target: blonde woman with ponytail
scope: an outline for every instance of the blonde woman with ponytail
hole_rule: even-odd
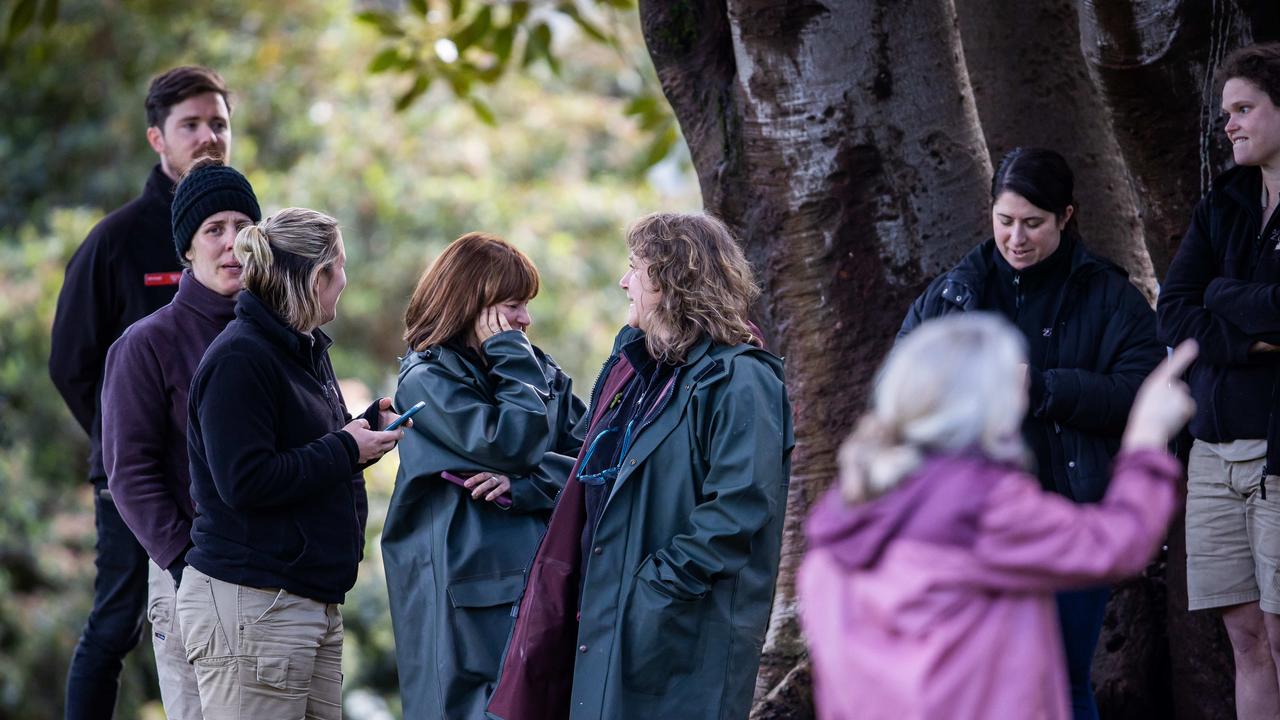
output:
[[[1140,572],[1158,548],[1177,505],[1180,464],[1164,449],[1195,407],[1179,377],[1196,355],[1194,342],[1179,347],[1139,388],[1107,493],[1098,504],[1079,504],[1042,489],[1030,470],[1020,430],[1028,402],[1024,342],[1014,327],[994,314],[975,312],[926,322],[897,344],[878,375],[870,407],[840,451],[838,483],[818,505],[805,527],[809,549],[798,576],[801,617],[813,662],[818,717],[899,720],[910,718],[1070,718],[1067,670],[1053,592],[1120,578]]]
[[[354,583],[362,551],[367,505],[362,470],[393,447],[404,431],[377,431],[394,417],[388,398],[381,398],[354,421],[347,411],[327,353],[332,340],[318,328],[336,317],[337,303],[346,284],[344,248],[336,220],[314,210],[287,208],[239,231],[229,269],[239,275],[244,288],[236,300],[235,318],[210,346],[190,383],[188,441],[195,518],[177,603],[188,660],[194,665],[204,720],[243,718],[340,718],[343,626],[338,606]]]

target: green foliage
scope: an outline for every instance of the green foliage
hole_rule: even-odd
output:
[[[405,92],[404,63],[421,61],[410,39],[428,20],[461,31],[484,20],[475,1],[409,1],[401,13],[361,20],[348,0],[221,0],[178,6],[153,0],[101,4],[95,0],[63,0],[60,20],[46,31],[33,23],[5,49],[0,95],[24,111],[0,116],[0,261],[0,494],[0,593],[10,601],[0,605],[0,717],[27,720],[58,717],[67,662],[88,609],[92,580],[93,516],[84,474],[85,441],[47,377],[48,336],[65,263],[96,220],[138,193],[155,156],[144,141],[142,103],[149,76],[181,61],[208,64],[223,74],[235,94],[233,161],[253,182],[266,212],[293,205],[322,209],[340,219],[347,247],[349,284],[329,331],[337,341],[332,355],[339,375],[384,395],[394,391],[405,303],[423,268],[449,241],[470,230],[494,231],[528,252],[542,272],[543,290],[533,303],[531,337],[576,378],[576,392],[585,397],[625,312],[625,299],[615,282],[625,265],[624,230],[630,220],[657,209],[696,209],[700,204],[681,143],[649,174],[636,170],[661,125],[665,102],[634,99],[643,78],[629,58],[641,47],[634,14],[602,23],[618,44],[568,43],[558,22],[582,40],[591,34],[535,2],[494,5],[465,52],[479,68],[482,54],[504,55],[509,72],[491,80],[462,77],[424,84],[410,103],[395,111]],[[394,650],[377,539],[394,481],[394,455],[368,472],[371,512],[366,559],[343,611],[348,628],[344,667],[348,697],[374,697],[399,714]],[[131,655],[117,717],[152,717],[158,702],[148,649]],[[537,23],[547,27],[559,75],[539,55],[527,72],[516,72]],[[400,45],[382,30],[388,18],[406,31]]]
[[[563,58],[579,59],[579,39],[628,57],[628,49],[643,49],[634,32],[620,17],[635,10],[633,0],[562,0],[534,5],[523,1],[496,3],[485,0],[450,0],[445,7],[418,0],[399,13],[373,8],[357,13],[357,19],[375,29],[383,39],[382,48],[374,54],[367,69],[373,74],[388,73],[402,76],[408,83],[394,106],[402,112],[420,99],[438,80],[442,80],[456,97],[468,103],[482,122],[495,126],[498,120],[482,93],[493,88],[512,71],[528,72],[541,67],[558,77],[564,70]],[[644,77],[644,82],[611,91],[630,100],[643,110],[630,111],[650,135],[640,151],[633,156],[632,172],[642,173],[672,155],[679,141],[679,130],[646,60],[632,57],[627,62]]]

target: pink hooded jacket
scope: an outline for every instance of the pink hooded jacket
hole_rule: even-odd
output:
[[[818,504],[806,528],[810,548],[798,575],[801,621],[809,641],[819,719],[900,720],[994,718],[1069,720],[1068,688],[1053,592],[1124,577],[1141,571],[1159,546],[1177,504],[1181,467],[1164,452],[1140,451],[1118,457],[1109,491],[1099,505],[1080,505],[1041,490],[1033,476],[978,456],[935,457],[895,489],[874,501],[848,507],[835,489]]]

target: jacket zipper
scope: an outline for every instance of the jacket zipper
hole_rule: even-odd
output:
[[[1015,309],[1020,310],[1023,304],[1023,299],[1024,301],[1022,290],[1020,284],[1021,274],[1014,274],[1013,283],[1015,291]]]

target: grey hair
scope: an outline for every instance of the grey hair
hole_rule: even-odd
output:
[[[1015,328],[997,314],[974,312],[927,321],[896,345],[878,373],[871,408],[841,447],[839,458],[841,492],[848,502],[861,502],[875,498],[895,487],[933,454],[974,451],[1000,462],[1024,463],[1027,451],[1019,430],[1027,405],[1025,382],[1017,367],[1026,361],[1025,341]]]
[[[254,225],[249,225],[240,230],[234,242],[233,251],[237,261],[242,264],[242,284],[291,327],[301,332],[309,332],[321,324],[323,315],[317,292],[317,281],[320,273],[335,263],[340,256],[340,233],[336,219],[317,211],[301,208],[286,208]]]

